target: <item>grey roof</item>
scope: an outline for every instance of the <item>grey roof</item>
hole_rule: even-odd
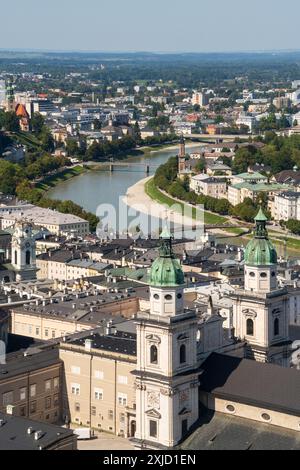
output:
[[[71,430],[47,423],[41,423],[28,419],[5,414],[0,412],[0,429],[0,450],[45,450],[58,442],[70,437],[73,436],[73,431]],[[34,434],[37,430],[42,432],[41,438],[35,441]],[[31,435],[27,433],[28,428],[32,428],[33,432]]]
[[[227,355],[212,353],[202,365],[203,373],[200,378],[200,389],[216,396],[229,399],[243,403],[300,416],[300,372],[295,369],[287,368],[268,363],[260,363],[252,360],[244,359]]]
[[[182,450],[300,450],[300,432],[289,430],[267,424],[236,417],[232,415],[229,415],[208,411],[201,413],[201,420],[198,423],[198,429],[180,446]]]
[[[6,357],[7,363],[0,365],[0,380],[6,380],[10,377],[12,377],[40,369],[48,367],[54,364],[62,363],[58,356],[58,349],[50,349],[52,350],[41,351],[36,354],[26,356],[13,354]]]
[[[136,334],[123,331],[116,331],[116,334],[106,335],[102,335],[98,333],[89,333],[85,336],[79,339],[73,340],[68,342],[80,346],[84,346],[86,338],[92,341],[92,349],[98,349],[109,352],[115,352],[128,355],[136,356],[137,345],[136,340]]]

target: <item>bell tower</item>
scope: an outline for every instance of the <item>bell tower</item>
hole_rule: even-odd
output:
[[[180,141],[180,145],[178,159],[178,174],[180,175],[184,173],[186,166],[185,160],[186,156],[185,141],[183,135],[181,135]]]
[[[153,263],[150,273],[150,312],[142,312],[137,315],[137,369],[133,372],[135,376],[137,417],[137,427],[134,441],[137,448],[172,448],[181,441],[198,418],[198,377],[199,373],[197,363],[197,318],[195,312],[184,309],[183,299],[184,277],[179,261],[175,258],[172,247],[172,237],[166,228],[161,235],[161,245],[158,258]]]
[[[15,230],[12,237],[11,256],[12,265],[16,274],[16,280],[19,281],[36,279],[36,254],[35,241],[32,235],[32,228],[31,224],[24,222],[20,222],[15,225]]]
[[[289,298],[287,288],[278,288],[277,275],[277,252],[268,237],[268,232],[266,227],[267,219],[261,208],[255,219],[256,224],[253,238],[246,247],[244,260],[245,264],[244,270],[245,280],[244,289],[238,289],[231,296],[233,300],[233,323],[235,336],[246,343],[245,353],[246,357],[262,362],[273,362],[284,366],[288,365],[289,325]]]

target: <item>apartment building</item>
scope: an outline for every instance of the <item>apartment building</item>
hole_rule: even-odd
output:
[[[75,234],[82,237],[89,234],[89,223],[81,218],[71,214],[65,214],[49,209],[39,207],[32,205],[23,205],[25,206],[5,207],[0,207],[1,221],[1,229],[5,229],[14,225],[16,222],[25,218],[31,221],[34,225],[43,227],[47,229],[52,233],[58,235]]]
[[[290,219],[300,220],[300,192],[292,191],[286,191],[275,195],[274,199],[274,203],[272,213],[273,218],[278,221],[282,220],[287,221]]]
[[[11,450],[9,451],[20,450],[32,451],[41,450],[77,450],[77,437],[72,430],[64,428],[47,423],[42,424],[31,419],[0,413],[0,450]]]
[[[117,294],[115,291],[106,293],[98,291],[95,295],[92,291],[80,292],[75,293],[60,293],[54,294],[52,298],[36,299],[29,304],[18,307],[13,307],[10,311],[10,324],[11,332],[18,335],[22,335],[42,340],[49,340],[63,337],[67,335],[96,328],[105,323],[113,319],[117,321],[124,321],[124,318],[131,318],[139,309],[139,300],[137,292],[127,293],[125,292]]]
[[[37,275],[37,279],[68,280],[76,279],[82,277],[89,277],[96,276],[108,269],[110,265],[106,263],[97,262],[89,259],[83,259],[82,253],[63,249],[59,249],[57,250],[52,250],[42,254],[37,257],[37,266],[38,270]]]
[[[61,360],[59,359],[58,350],[51,349],[43,351],[36,351],[16,354],[12,353],[7,355],[5,364],[0,365],[0,412],[5,413],[8,411],[17,416],[29,418],[36,421],[41,421],[49,423],[61,422],[62,382],[62,375],[63,365]]]
[[[191,177],[190,189],[196,192],[196,194],[201,194],[215,198],[219,199],[226,198],[227,194],[227,183],[226,179],[211,177],[205,174],[202,174]]]
[[[136,335],[120,332],[114,334],[102,336],[97,332],[92,335],[88,334],[82,338],[60,343],[59,352],[60,358],[64,363],[65,379],[63,393],[63,414],[67,420],[75,424],[85,426],[126,437],[133,437],[136,429],[136,405],[134,377],[131,373],[136,367]]]
[[[290,190],[289,186],[275,183],[257,183],[259,184],[254,183],[242,182],[244,183],[239,183],[228,186],[228,201],[234,206],[235,206],[241,203],[247,198],[249,198],[256,201],[258,197],[261,193],[267,193],[270,203],[269,202],[270,209],[275,204],[273,203],[275,195],[285,190]]]

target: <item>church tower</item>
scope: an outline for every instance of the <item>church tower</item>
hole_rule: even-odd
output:
[[[159,256],[152,265],[150,273],[150,311],[137,314],[137,369],[133,373],[136,378],[136,404],[137,426],[134,442],[137,448],[171,448],[178,444],[198,418],[198,395],[197,342],[197,318],[195,312],[184,309],[184,276],[179,261],[175,258],[172,247],[172,237],[166,228],[161,235],[161,244]]]
[[[6,82],[6,111],[9,112],[14,111],[15,102],[13,84],[12,79],[8,79]]]
[[[12,238],[11,255],[12,265],[16,274],[16,281],[31,280],[36,279],[36,256],[35,241],[32,235],[32,226],[25,222],[20,222],[16,224],[14,232]]]
[[[186,168],[186,165],[185,160],[186,156],[185,141],[183,136],[182,134],[180,141],[180,145],[178,159],[178,174],[181,175],[183,174]]]
[[[245,281],[244,290],[236,290],[233,296],[233,319],[235,336],[246,342],[246,357],[263,362],[273,362],[284,366],[288,365],[289,323],[289,313],[288,309],[289,301],[287,289],[278,287],[277,276],[277,252],[268,237],[266,225],[267,219],[261,208],[255,219],[256,224],[254,237],[247,245],[244,259],[245,265],[244,269]]]

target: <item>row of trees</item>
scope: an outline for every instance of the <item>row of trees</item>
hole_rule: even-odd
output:
[[[78,141],[74,139],[68,139],[66,143],[66,148],[68,156],[76,156],[85,161],[93,160],[94,161],[105,161],[109,157],[119,156],[124,155],[139,146],[144,145],[157,145],[178,140],[178,136],[174,134],[163,134],[158,136],[148,137],[142,140],[141,138],[139,129],[134,128],[133,136],[125,136],[120,139],[115,141],[95,142],[87,149],[86,147],[86,143],[83,141],[78,144]]]

